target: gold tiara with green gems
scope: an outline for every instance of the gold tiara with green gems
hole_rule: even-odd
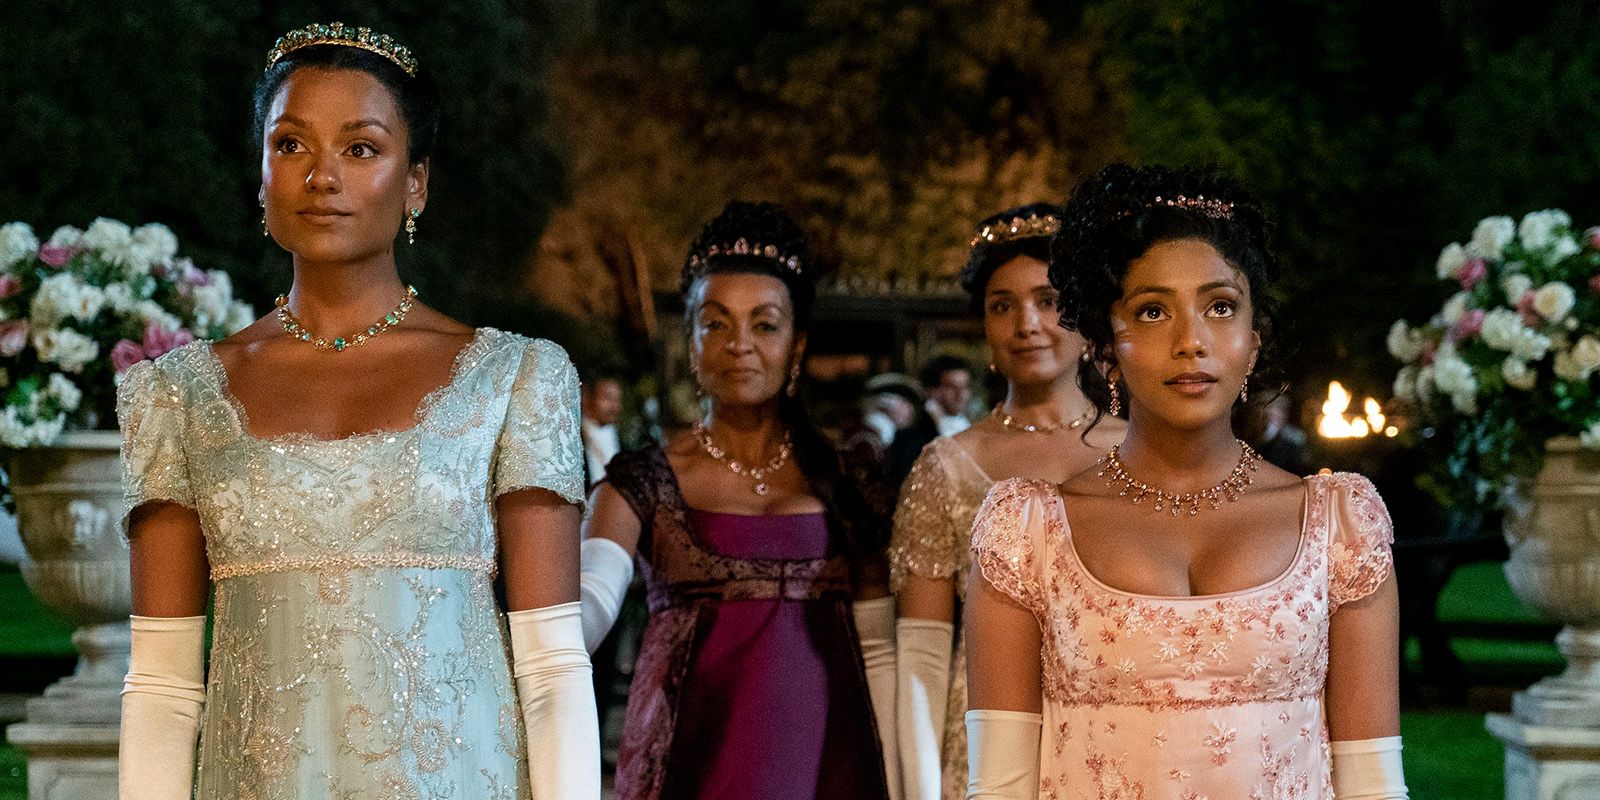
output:
[[[334,45],[358,48],[383,56],[394,63],[413,78],[417,75],[418,63],[410,50],[386,34],[376,34],[368,28],[347,26],[340,21],[327,24],[316,23],[287,33],[278,39],[268,55],[266,69],[270,70],[287,54],[302,48],[320,45]]]

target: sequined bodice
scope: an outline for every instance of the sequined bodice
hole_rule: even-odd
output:
[[[272,798],[368,796],[525,798],[520,728],[501,625],[490,583],[495,567],[494,496],[535,486],[580,503],[583,485],[575,374],[563,350],[550,343],[481,328],[457,358],[450,381],[424,401],[414,428],[324,441],[305,435],[262,438],[251,435],[243,410],[228,391],[225,372],[206,342],[196,343],[132,368],[119,391],[129,507],[157,499],[176,502],[198,511],[215,586],[215,625],[197,784],[198,797]]]
[[[1306,478],[1305,520],[1296,557],[1283,575],[1261,586],[1225,594],[1185,598],[1158,598],[1122,592],[1099,582],[1077,558],[1062,500],[1054,484],[1010,479],[994,486],[972,533],[975,565],[989,583],[1032,611],[1041,625],[1045,729],[1041,746],[1041,797],[1054,800],[1115,797],[1248,798],[1255,800],[1330,800],[1328,741],[1320,704],[1328,669],[1328,637],[1331,615],[1340,605],[1372,593],[1389,573],[1392,529],[1380,498],[1364,477],[1344,474]]]

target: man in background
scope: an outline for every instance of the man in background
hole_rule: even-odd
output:
[[[598,373],[583,382],[580,398],[582,440],[585,452],[587,485],[591,487],[604,478],[606,465],[622,449],[616,425],[624,404],[621,382],[613,375]]]
[[[972,424],[965,414],[973,395],[973,374],[969,364],[951,354],[933,357],[921,370],[920,377],[927,395],[911,425],[900,431],[888,448],[885,459],[886,470],[889,478],[896,487],[903,482],[923,448],[936,437],[953,435],[967,429]]]

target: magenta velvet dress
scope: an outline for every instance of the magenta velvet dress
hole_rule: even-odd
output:
[[[659,448],[621,455],[609,465],[607,479],[636,511],[644,527],[638,557],[649,595],[651,616],[632,684],[617,777],[617,800],[881,800],[887,797],[881,754],[850,606],[852,596],[849,563],[829,551],[828,525],[823,514],[749,516],[688,509]]]

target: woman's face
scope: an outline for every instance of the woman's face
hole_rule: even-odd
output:
[[[352,261],[389,251],[409,209],[426,206],[427,164],[410,165],[408,157],[408,133],[392,94],[375,78],[361,71],[301,68],[283,82],[267,114],[263,141],[261,197],[269,230],[278,244],[303,259],[320,262]]]
[[[1253,327],[1253,312],[1247,279],[1209,244],[1193,238],[1160,243],[1130,264],[1123,282],[1123,296],[1113,305],[1111,319],[1114,336],[1114,371],[1125,381],[1131,421],[1150,415],[1177,429],[1195,429],[1230,418],[1232,406],[1257,356],[1261,339]]]
[[[691,360],[704,392],[719,402],[736,405],[758,405],[773,400],[786,386],[792,364],[796,362],[804,345],[804,334],[797,335],[791,298],[787,286],[775,276],[743,273],[710,274],[693,284],[689,298],[692,309]]]
[[[992,273],[985,288],[983,319],[986,339],[997,371],[1015,386],[1053,382],[1074,375],[1083,346],[1082,337],[1060,326],[1056,290],[1049,284],[1046,263],[1028,256],[1018,256],[1003,264]]]

